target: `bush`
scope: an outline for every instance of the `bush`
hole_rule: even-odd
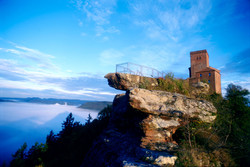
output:
[[[218,94],[213,94],[207,97],[208,100],[212,101],[217,110],[217,118],[213,124],[207,124],[201,123],[197,120],[191,120],[187,118],[186,126],[179,128],[173,136],[174,139],[178,138],[177,142],[180,144],[180,148],[177,153],[178,157],[176,164],[178,166],[250,166],[250,122],[249,91],[238,86],[231,84],[226,88],[227,92],[225,98]]]
[[[182,79],[176,79],[172,77],[172,75],[168,76],[164,78],[166,79],[160,78],[157,79],[158,85],[155,89],[157,90],[161,90],[176,93],[174,92],[179,93],[186,95],[189,95],[189,85],[187,81]]]

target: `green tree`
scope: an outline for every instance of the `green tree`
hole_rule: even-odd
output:
[[[106,107],[99,112],[97,118],[98,116],[98,120],[107,119],[110,117],[112,110],[112,105],[107,105],[107,107]]]
[[[72,128],[74,124],[74,118],[72,113],[70,113],[66,118],[66,122],[65,120],[62,124],[62,130],[66,130]]]
[[[72,113],[70,113],[66,118],[66,122],[65,120],[62,124],[62,129],[59,134],[60,135],[65,135],[67,136],[71,134],[73,130],[73,128],[80,125],[79,122],[74,122],[74,118]]]
[[[42,166],[44,162],[43,163],[44,159],[47,149],[47,145],[45,144],[41,144],[43,143],[39,144],[37,141],[29,150],[27,154],[26,162],[26,166],[29,167],[38,166]]]
[[[14,167],[18,167],[16,166],[23,167],[25,166],[25,159],[27,155],[27,143],[25,142],[16,152],[16,153],[12,155],[13,159],[10,164],[11,167],[13,166]]]
[[[52,129],[49,134],[48,136],[47,134],[46,140],[46,144],[49,145],[50,145],[56,142],[56,138],[54,133]]]
[[[250,166],[250,117],[249,96],[249,91],[246,89],[244,89],[240,86],[235,85],[233,84],[229,84],[226,90],[227,90],[226,96],[227,104],[228,105],[226,109],[227,113],[227,117],[229,122],[229,129],[227,138],[228,142],[227,146],[228,145],[232,151],[232,154],[240,166]]]
[[[92,118],[90,114],[88,114],[88,118],[86,120],[86,124],[90,124],[93,118]]]

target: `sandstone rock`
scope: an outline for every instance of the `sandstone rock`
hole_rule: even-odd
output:
[[[191,117],[197,117],[201,119],[201,120],[205,122],[210,122],[212,121],[217,117],[213,115],[217,112],[217,111],[213,104],[207,101],[203,100],[198,100],[192,99],[180,94],[161,91],[141,89],[135,88],[137,89],[132,89],[129,94],[129,102],[130,106],[143,112],[150,113],[156,115],[165,115],[169,116],[170,114],[171,116],[184,115],[182,114],[188,115]]]
[[[107,128],[94,144],[85,158],[82,166],[86,167],[91,166],[106,166],[113,167],[120,166],[127,167],[160,166],[174,166],[177,157],[171,154],[178,148],[178,144],[172,137],[177,129],[183,126],[187,123],[186,119],[193,118],[199,119],[204,122],[212,122],[215,118],[216,108],[209,102],[201,100],[192,99],[180,94],[154,90],[149,90],[137,88],[131,88],[135,86],[129,81],[124,82],[123,86],[119,85],[120,81],[110,83],[111,86],[120,89],[127,90],[126,94],[116,95],[116,96],[113,102],[113,111]],[[124,76],[120,74],[109,74],[104,77],[111,78],[113,77],[120,78]],[[136,80],[135,78],[130,80]]]
[[[199,82],[195,84],[190,85],[192,86],[192,88],[191,95],[195,97],[200,97],[200,96],[209,94],[210,90],[210,88],[209,84],[201,82]]]
[[[106,75],[105,76],[106,79],[107,77],[109,86],[110,86],[116,89],[123,90],[129,90],[133,88],[139,88],[148,87],[152,90],[156,90],[157,89],[159,90],[158,86],[158,82],[156,78],[145,77],[141,76],[128,74],[122,73],[110,73]],[[209,84],[201,82],[196,83],[198,84],[194,84],[190,85],[191,88],[189,94],[190,92],[190,97],[199,98],[201,98],[210,93],[210,89]]]
[[[122,73],[110,73],[106,75],[105,76],[106,79],[107,77],[109,86],[110,86],[116,89],[123,90],[128,90],[132,88],[136,88],[140,86],[140,84],[145,84],[146,81],[151,86],[153,87],[158,86],[158,83],[156,79],[154,78],[146,77],[135,75],[128,74]]]
[[[207,122],[212,122],[216,118],[214,115],[217,111],[216,109],[210,102],[197,100],[188,98],[185,96],[180,94],[161,91],[141,89],[136,88],[129,91],[129,106],[135,110],[143,112],[148,114],[147,118],[141,122],[141,126],[145,135],[141,140],[142,141],[141,146],[144,148],[148,148],[152,150],[165,151],[171,151],[175,150],[178,146],[176,142],[172,138],[172,136],[179,127],[185,125],[185,116],[192,118],[198,118],[202,121]]]

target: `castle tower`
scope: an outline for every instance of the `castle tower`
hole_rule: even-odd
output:
[[[209,56],[207,52],[207,50],[199,50],[201,51],[196,51],[190,52],[191,67],[189,69],[189,83],[191,84],[201,82],[208,82],[210,86],[210,91],[212,92],[221,93],[221,78],[220,71],[214,68],[209,66]]]

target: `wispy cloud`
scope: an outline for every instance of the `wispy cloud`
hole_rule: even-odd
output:
[[[105,50],[100,54],[99,59],[102,65],[107,66],[118,64],[122,62],[123,62],[124,58],[123,60],[124,55],[123,53],[117,50],[113,49],[108,49],[106,50]]]
[[[233,56],[232,56],[231,60],[227,63],[221,68],[222,72],[227,73],[235,73],[246,74],[250,75],[250,70],[249,66],[250,62],[250,48],[247,48],[239,53]]]
[[[105,91],[101,91],[98,89],[88,88],[84,88],[77,90],[68,90],[64,88],[59,85],[53,83],[41,84],[40,82],[36,82],[22,81],[12,81],[0,78],[0,87],[2,88],[15,89],[19,89],[41,91],[48,90],[56,92],[58,94],[68,94],[72,96],[73,95],[79,95],[97,98],[101,98],[97,96],[104,95],[113,96],[116,94],[114,93],[113,93]]]
[[[226,93],[226,89],[229,84],[233,83],[233,84],[241,86],[242,88],[250,90],[250,76],[248,75],[244,75],[244,76],[236,74],[224,75],[222,73],[222,84],[221,82],[222,90],[222,94],[225,95]]]
[[[49,91],[53,92],[58,95],[64,95],[68,94],[70,98],[71,97],[88,97],[94,99],[101,99],[106,97],[112,98],[115,94],[111,91],[109,91],[108,86],[104,78],[90,73],[72,74],[74,72],[69,72],[62,70],[53,63],[54,56],[41,52],[41,51],[22,46],[16,45],[12,45],[13,48],[1,48],[0,53],[8,58],[0,58],[0,88],[3,89],[16,90],[14,91],[20,90],[20,93],[27,90],[40,92]],[[17,59],[18,56],[21,59]],[[29,60],[33,61],[30,63]],[[28,61],[30,64],[27,64]]]
[[[70,2],[74,3],[78,10],[80,10],[86,17],[89,21],[93,21],[95,23],[96,35],[99,36],[100,36],[105,33],[119,33],[120,31],[114,26],[110,25],[110,17],[114,14],[114,10],[116,5],[116,0],[102,0],[98,1],[86,0],[87,1],[79,0],[73,0]],[[80,24],[81,26],[83,25],[81,24]]]
[[[14,44],[16,43],[11,43],[13,48],[1,48],[0,52],[1,51],[2,51],[6,53],[10,53],[11,56],[19,56],[20,58],[30,60],[36,63],[37,63],[37,65],[43,68],[48,69],[58,70],[58,67],[54,64],[52,63],[52,59],[54,59],[54,56],[44,53],[41,52],[37,50],[29,48],[22,46]]]
[[[225,87],[226,89],[227,85],[231,83],[242,86],[242,87],[247,89],[250,90],[250,72],[249,67],[250,61],[250,57],[249,52],[250,54],[250,48],[248,48],[242,51],[237,54],[233,55],[229,61],[223,66],[220,68],[222,77],[222,89],[224,95],[226,92]]]
[[[113,26],[105,26],[107,27],[101,26],[96,26],[96,36],[102,36],[104,34],[109,33],[113,34],[111,33],[120,33],[120,31]]]
[[[135,24],[144,27],[146,34],[152,39],[170,39],[174,41],[178,41],[182,37],[184,32],[191,29],[191,27],[193,32],[197,26],[200,25],[207,16],[211,8],[211,3],[209,0],[201,1],[177,1],[173,0],[167,1],[152,1],[154,0],[145,2],[141,1],[136,1],[130,2],[130,8],[132,12],[131,19],[133,19]]]

